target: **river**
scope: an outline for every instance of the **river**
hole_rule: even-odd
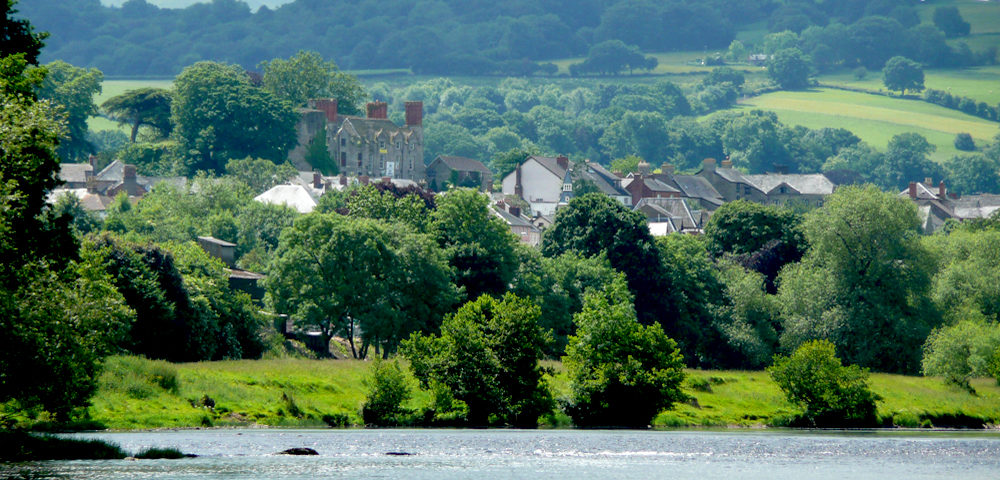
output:
[[[620,478],[721,479],[885,479],[1000,478],[1000,432],[880,431],[722,431],[538,430],[318,430],[224,429],[76,434],[70,436],[109,440],[133,452],[149,447],[175,447],[199,457],[179,460],[69,461],[43,462],[29,466],[34,470],[73,479],[370,479],[569,479],[574,480]],[[275,454],[292,447],[308,447],[317,450],[320,456],[300,457]]]

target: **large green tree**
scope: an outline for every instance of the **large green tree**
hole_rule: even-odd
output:
[[[870,185],[866,187],[842,187],[829,197],[823,207],[807,215],[803,228],[810,247],[801,263],[786,267],[780,275],[778,292],[784,327],[782,346],[790,351],[808,340],[825,339],[834,343],[847,362],[883,371],[914,372],[919,369],[919,347],[931,329],[940,322],[940,316],[928,297],[933,267],[931,258],[919,239],[919,221],[915,206],[907,199],[891,193],[884,193]]]
[[[0,3],[0,57],[5,57],[16,54],[22,54],[29,64],[37,65],[39,52],[44,45],[44,40],[50,35],[46,32],[36,33],[28,20],[21,18],[14,18],[18,10],[14,9],[18,0],[5,0]]]
[[[193,169],[222,172],[228,160],[248,157],[264,158],[277,162],[283,162],[297,141],[295,131],[298,116],[290,104],[253,85],[247,73],[239,66],[213,62],[199,62],[184,69],[174,82],[174,95],[171,110],[174,132],[186,155],[193,159]]]
[[[767,62],[767,76],[783,89],[794,90],[806,88],[809,84],[809,79],[811,72],[811,59],[796,48],[789,48],[776,51]]]
[[[339,113],[347,115],[359,115],[362,102],[367,98],[367,94],[356,77],[340,70],[336,63],[324,60],[319,53],[312,51],[300,51],[289,59],[278,59],[262,62],[259,66],[263,71],[263,88],[279,98],[287,101],[296,106],[305,106],[308,100],[319,98],[334,98],[338,100],[337,109]]]
[[[88,69],[77,67],[58,60],[44,66],[47,72],[44,80],[37,93],[39,99],[48,99],[61,108],[66,122],[65,136],[61,139],[58,151],[62,159],[68,161],[94,153],[94,148],[87,140],[87,121],[89,117],[95,116],[99,113],[93,97],[102,92],[103,73],[94,68]]]
[[[883,69],[883,83],[888,90],[893,91],[898,91],[901,95],[905,95],[906,91],[917,92],[924,90],[924,75],[923,68],[920,64],[902,56],[896,56],[889,59],[886,63]]]
[[[643,326],[637,321],[630,294],[624,282],[619,279],[599,290],[588,293],[585,297],[582,311],[573,317],[577,327],[576,335],[570,337],[566,355],[563,359],[570,381],[572,396],[568,412],[577,426],[618,426],[641,428],[648,426],[658,413],[685,398],[680,386],[684,378],[683,360],[675,342],[666,336],[658,324]]]
[[[141,88],[139,89],[131,90],[106,100],[101,106],[102,110],[112,119],[118,121],[120,125],[126,125],[130,127],[130,141],[134,143],[141,127],[146,126],[153,128],[159,136],[168,136],[172,130],[170,109],[172,97],[168,90],[157,88]]]
[[[545,371],[539,364],[551,336],[539,326],[540,309],[529,301],[507,293],[499,300],[485,295],[467,303],[443,322],[439,336],[413,336],[404,343],[402,351],[423,387],[442,386],[456,399],[466,404],[468,423],[477,426],[495,424],[529,428],[536,428],[539,416],[551,413],[554,404],[543,376]]]

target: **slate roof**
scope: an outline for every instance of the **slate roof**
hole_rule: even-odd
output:
[[[254,200],[262,203],[275,204],[282,204],[290,207],[301,213],[309,213],[316,207],[317,203],[310,193],[302,185],[278,185],[261,194],[254,198]]]
[[[491,174],[491,171],[487,167],[477,160],[465,157],[453,156],[447,156],[441,155],[436,158],[435,161],[439,160],[446,165],[452,170],[458,171],[479,172],[486,174]]]
[[[646,214],[649,219],[655,222],[661,222],[669,219],[678,230],[683,231],[699,231],[701,226],[696,219],[685,198],[667,197],[665,198],[644,198],[639,201],[633,209],[637,211],[641,211]]]
[[[643,177],[642,180],[647,189],[653,192],[681,193],[679,189],[675,188],[664,182],[651,177]],[[622,187],[628,187],[633,182],[639,179],[630,176],[622,181]]]
[[[363,117],[347,116],[341,124],[340,129],[352,135],[359,136],[366,139],[372,139],[377,138],[380,134],[385,134],[391,138],[401,134],[407,138],[414,132],[407,126],[400,127],[390,120]]]
[[[98,180],[121,181],[124,176],[124,163],[118,160],[113,161],[99,172],[94,175]]]
[[[59,178],[67,183],[86,183],[87,179],[88,173],[93,173],[93,166],[88,163],[62,163],[60,165]]]
[[[783,174],[770,173],[761,175],[744,175],[752,184],[769,195],[783,184],[791,188],[800,194],[805,195],[827,195],[832,194],[836,186],[825,176],[821,174]]]
[[[567,169],[562,168],[558,163],[557,159],[554,157],[530,156],[527,160],[534,159],[538,163],[560,178],[564,177],[567,171]]]
[[[685,197],[707,200],[716,205],[720,205],[725,202],[722,196],[706,178],[695,175],[674,175],[672,178],[675,184]]]

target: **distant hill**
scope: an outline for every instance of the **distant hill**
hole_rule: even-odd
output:
[[[151,4],[163,8],[185,8],[196,3],[210,3],[212,0],[145,0]],[[265,5],[270,8],[274,8],[292,1],[293,0],[244,0],[253,10],[257,10],[260,6]],[[107,6],[119,7],[128,0],[101,0],[101,4]]]

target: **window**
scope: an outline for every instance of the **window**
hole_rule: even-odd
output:
[[[357,163],[358,167],[361,167],[362,165],[362,153],[359,152],[357,155]]]
[[[379,141],[379,147],[380,149],[384,149],[385,147],[385,142],[383,141]]]
[[[346,167],[347,165],[347,153],[345,152],[341,152],[341,167]]]
[[[342,137],[341,137],[340,141],[341,147],[346,147],[346,138]]]
[[[749,195],[751,194],[751,190],[749,186],[744,186],[744,195],[750,196]]]

